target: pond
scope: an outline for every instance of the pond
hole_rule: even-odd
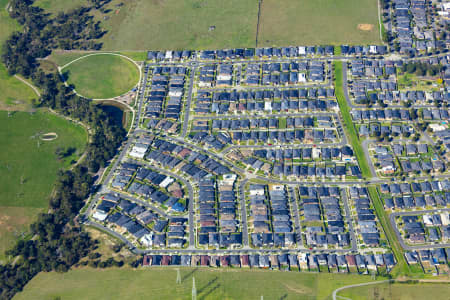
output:
[[[114,103],[103,103],[99,104],[100,108],[104,111],[110,116],[111,116],[116,125],[121,125],[126,128],[127,119],[126,121],[126,114],[125,114],[123,109],[118,105]]]

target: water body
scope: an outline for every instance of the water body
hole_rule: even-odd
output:
[[[100,104],[101,109],[106,112],[109,116],[111,116],[115,124],[120,125],[124,127],[126,126],[126,117],[123,110],[118,106],[117,105],[113,105],[108,103],[109,104]]]

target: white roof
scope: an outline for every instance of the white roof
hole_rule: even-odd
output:
[[[106,218],[108,214],[103,212],[97,211],[93,214],[93,218],[94,218],[100,221],[104,221]]]
[[[128,154],[133,157],[142,159],[145,155],[145,152],[134,151],[134,149]]]
[[[165,188],[175,180],[170,177],[166,177],[159,185],[160,187]]]
[[[145,235],[141,237],[140,241],[143,245],[148,247],[152,246],[153,242],[152,240],[153,236],[153,232],[148,233],[150,234],[145,234]]]

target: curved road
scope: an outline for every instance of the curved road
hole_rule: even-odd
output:
[[[442,244],[444,243],[437,244],[423,245],[411,246],[406,244],[401,234],[395,221],[395,218],[400,216],[423,215],[421,214],[435,213],[439,212],[446,211],[450,212],[450,208],[442,208],[440,209],[433,209],[416,211],[400,212],[394,212],[389,215],[389,219],[392,227],[396,235],[397,239],[404,250],[412,251],[413,250],[418,250],[438,248],[443,248],[450,247],[450,243]]]
[[[396,280],[389,279],[391,280],[376,281],[372,282],[364,283],[349,285],[342,287],[339,288],[333,291],[332,296],[333,300],[337,300],[339,296],[337,296],[337,293],[343,290],[350,288],[365,286],[370,285],[380,284],[385,283],[393,282]]]

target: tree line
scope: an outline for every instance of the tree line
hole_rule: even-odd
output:
[[[86,199],[89,195],[94,181],[94,174],[110,160],[116,153],[125,136],[125,130],[119,126],[103,111],[89,100],[75,95],[72,88],[66,86],[58,73],[48,74],[39,69],[39,59],[48,56],[54,48],[73,49],[99,49],[102,45],[96,40],[104,34],[98,23],[94,22],[88,12],[94,7],[83,7],[53,16],[33,5],[33,0],[11,0],[9,14],[22,25],[23,31],[12,33],[4,45],[2,56],[2,61],[10,74],[20,74],[29,79],[43,91],[41,97],[35,104],[40,107],[48,107],[61,114],[80,121],[88,125],[92,131],[84,160],[72,170],[60,171],[50,199],[48,212],[40,214],[35,222],[30,225],[31,237],[27,239],[21,239],[6,253],[16,258],[13,263],[0,265],[0,299],[10,299],[18,292],[40,271],[54,271],[65,272],[94,249],[95,245],[87,233],[83,232],[75,220]],[[92,5],[99,5],[99,1],[93,1]]]
[[[434,65],[424,62],[411,62],[407,63],[404,63],[401,68],[402,73],[416,74],[418,76],[426,76],[428,73],[428,76],[434,76],[438,75],[442,72],[443,68],[443,66],[439,64]]]

